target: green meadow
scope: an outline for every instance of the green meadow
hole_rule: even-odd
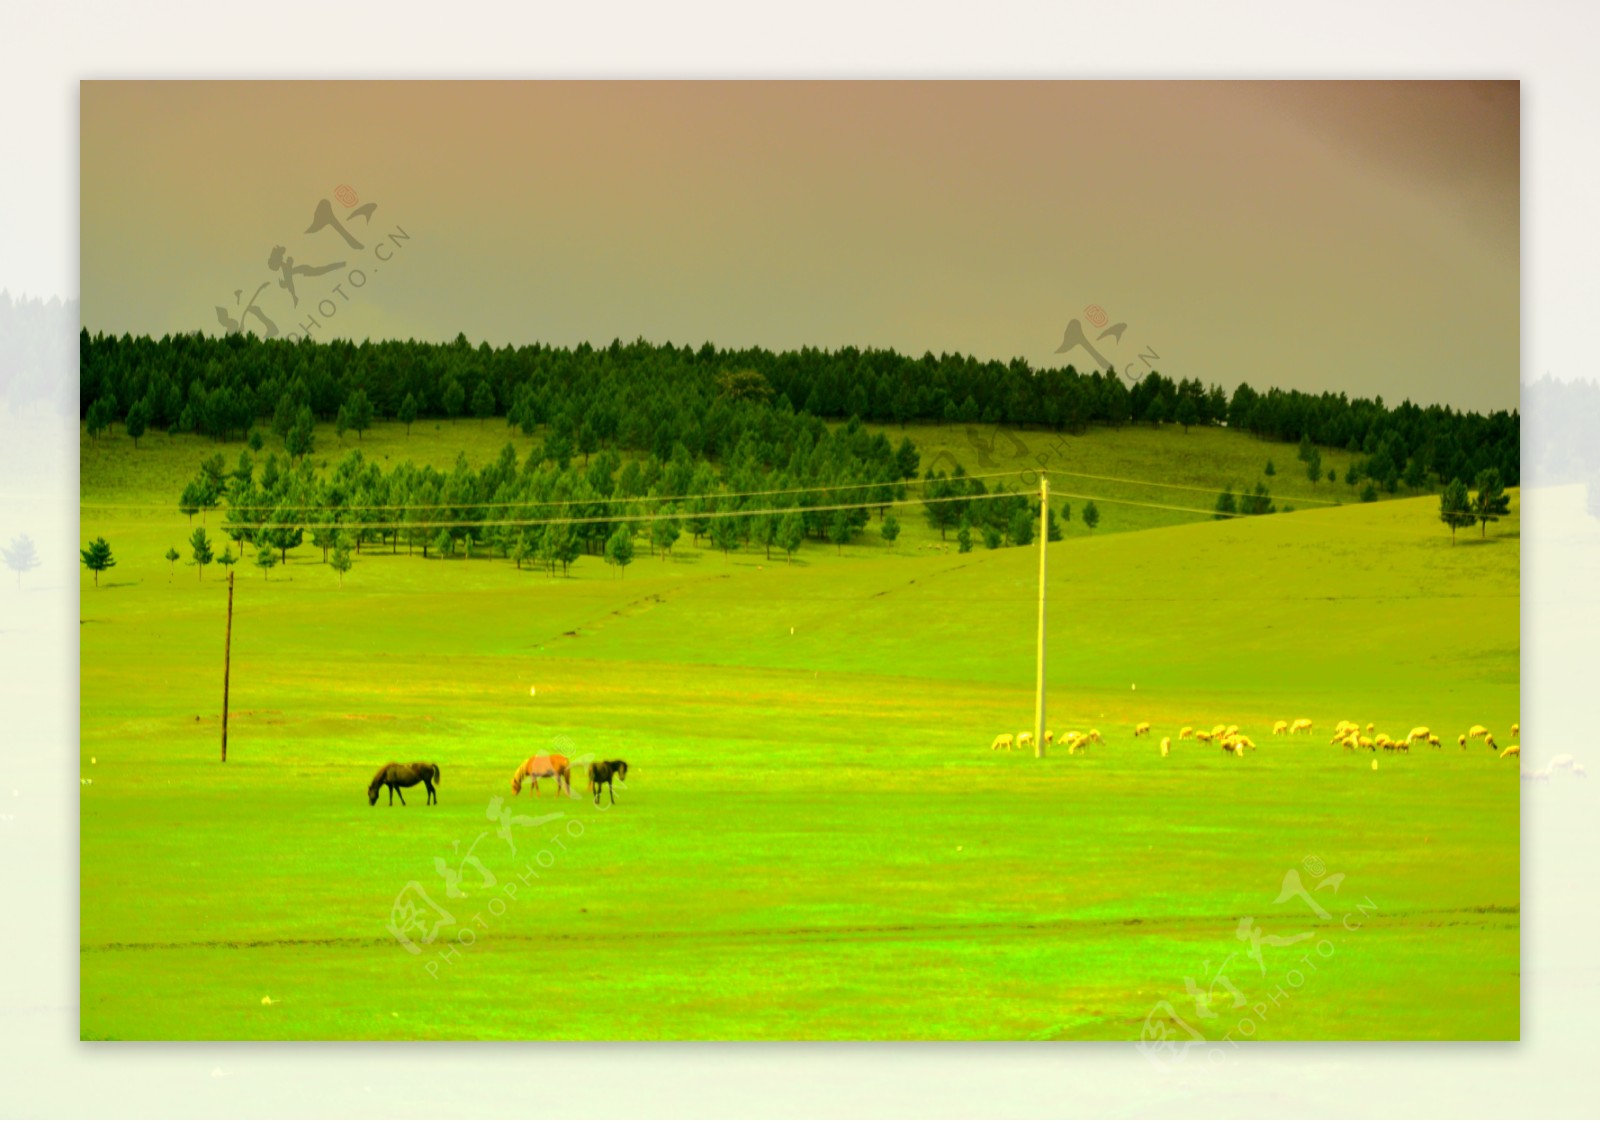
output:
[[[670,560],[639,552],[624,573],[586,556],[563,578],[486,556],[436,560],[366,545],[342,583],[309,541],[269,574],[245,564],[235,572],[228,762],[219,762],[226,582],[222,568],[167,564],[191,532],[175,498],[213,444],[193,437],[83,438],[81,537],[108,539],[118,566],[81,586],[80,1002],[83,1039],[1140,1039],[1143,1032],[1204,1039],[1513,1039],[1519,1036],[1519,764],[1456,735],[1485,723],[1504,746],[1519,715],[1518,495],[1506,522],[1450,538],[1432,494],[1360,504],[1342,480],[1346,456],[1323,450],[1338,484],[1305,480],[1292,448],[1221,430],[1096,432],[1058,446],[1037,432],[976,447],[960,427],[911,427],[926,466],[944,449],[974,473],[1017,470],[1048,455],[1055,493],[1076,496],[1064,541],[1049,545],[1049,728],[1103,733],[1085,754],[992,751],[993,738],[1032,726],[1038,563],[1036,548],[957,553],[908,505],[892,548],[875,531],[841,550],[809,541],[792,562],[680,543]],[[358,445],[377,463],[488,461],[508,439],[503,423],[380,425]],[[526,756],[549,750],[630,763],[613,805],[542,789],[511,798],[509,776]],[[440,801],[368,805],[366,783],[386,761],[438,763]],[[1279,515],[1225,521],[1161,507],[1209,508],[1221,486],[1252,487],[1271,456]],[[1340,718],[1398,736],[1427,724],[1446,747],[1354,754],[1328,742]],[[1178,731],[1237,723],[1259,749],[1235,759]],[[1275,720],[1313,719],[1313,736],[1273,737]],[[318,459],[343,454],[332,430],[318,430]],[[1092,496],[1103,522],[1090,532],[1077,515]]]

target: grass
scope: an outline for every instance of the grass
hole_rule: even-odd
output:
[[[1216,1040],[1249,1016],[1256,1039],[1515,1038],[1519,1030],[1518,767],[1452,741],[1473,722],[1504,732],[1519,717],[1518,556],[1514,531],[1464,532],[1454,547],[1426,496],[1234,521],[1160,525],[1155,511],[1102,503],[1103,529],[1050,546],[1051,727],[1101,730],[1109,742],[1086,756],[990,753],[988,741],[1031,721],[1038,553],[1022,549],[941,554],[913,508],[898,546],[805,547],[796,565],[680,547],[670,562],[641,555],[622,578],[592,557],[559,579],[493,561],[362,554],[343,585],[308,544],[269,577],[242,568],[236,580],[228,764],[218,763],[224,581],[160,559],[189,532],[172,499],[210,445],[161,437],[83,446],[83,536],[110,539],[120,562],[81,602],[81,898],[81,1029],[85,1038],[1136,1039],[1158,1001]],[[1084,436],[1060,468],[1213,487],[1228,472],[1271,453],[1285,480],[1294,450],[1230,433],[1168,430]],[[510,797],[510,771],[559,739],[634,768],[615,805]],[[367,433],[365,455],[480,462],[498,452],[507,430],[464,423]],[[388,760],[432,759],[442,766],[439,805],[367,806],[365,783]],[[1398,735],[1426,723],[1447,738],[1449,750],[1355,756],[1327,744],[1329,725],[1347,717]],[[1240,723],[1261,747],[1242,760],[1185,740],[1168,759],[1130,730],[1141,719],[1172,738],[1183,724]],[[413,956],[386,929],[392,905],[413,881],[456,920]],[[1216,985],[1216,1020],[1201,1020],[1186,989],[1219,968],[1247,998],[1241,1009]],[[1291,867],[1312,885],[1316,866],[1345,879],[1314,894],[1329,918],[1278,894]],[[1259,968],[1237,931],[1246,915],[1265,936],[1307,940],[1262,946]],[[1314,718],[1317,736],[1273,740],[1272,721]],[[518,816],[566,815],[537,826],[493,820],[508,808]],[[440,865],[460,873],[461,899],[448,895]]]

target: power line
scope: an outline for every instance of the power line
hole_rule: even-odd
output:
[[[961,495],[788,507],[694,512],[677,510],[645,514],[600,515],[571,518],[489,519],[463,519],[445,518],[392,522],[310,522],[297,520],[278,522],[226,522],[223,530],[318,529],[446,529],[597,524],[633,524],[665,519],[682,520],[694,518],[709,519],[814,513],[928,505],[951,502],[976,502],[1029,497],[1015,492],[994,492],[980,495]],[[1220,518],[1250,517],[1254,515],[1131,500],[1065,493],[1065,497],[1124,506],[1154,509]],[[516,505],[539,505],[535,503],[520,503]]]
[[[461,507],[486,508],[506,508],[522,506],[563,506],[626,503],[664,503],[867,489],[880,487],[923,486],[936,482],[949,482],[956,478],[964,480],[981,480],[1012,477],[1020,472],[995,472],[933,479],[912,479],[861,483],[817,484],[796,487],[736,492],[725,491],[686,495],[595,496],[591,498],[551,500],[528,499],[516,501],[494,502],[465,501],[441,503],[337,504],[290,504],[296,510],[337,510],[341,511],[382,510],[449,509]],[[170,510],[173,504],[80,502],[80,509]],[[260,502],[229,508],[242,509],[275,508],[277,503]],[[1014,495],[1020,492],[1001,492],[1001,496]]]

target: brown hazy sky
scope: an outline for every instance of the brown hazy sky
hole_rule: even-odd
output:
[[[507,83],[85,82],[81,88],[81,283],[84,325],[92,332],[218,331],[215,309],[269,282],[258,303],[285,333],[315,315],[314,336],[608,343],[613,338],[785,348],[850,344],[1087,366],[1086,355],[1054,355],[1067,321],[1097,303],[1127,332],[1101,349],[1114,362],[1151,350],[1168,376],[1437,401],[1475,409],[1515,407],[1519,372],[1519,90],[1516,83],[1127,82]],[[266,264],[279,244],[302,266],[345,262],[334,274],[297,277],[298,310]],[[364,247],[352,250],[332,229],[305,233],[324,197]],[[369,225],[334,196],[341,184],[375,207]],[[397,226],[410,240],[377,250]]]

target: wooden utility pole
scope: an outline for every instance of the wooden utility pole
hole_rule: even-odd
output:
[[[1045,752],[1044,734],[1046,729],[1046,595],[1049,495],[1047,478],[1041,472],[1040,481],[1041,510],[1039,534],[1039,593],[1037,652],[1036,701],[1034,740],[1036,758],[1044,758]]]
[[[227,739],[229,683],[231,664],[231,626],[233,601],[234,574],[231,567],[228,576],[228,596],[225,647],[224,688],[221,723],[221,760],[224,764],[227,759]]]

